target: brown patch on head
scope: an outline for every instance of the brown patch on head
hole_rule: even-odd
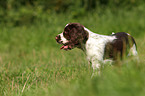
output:
[[[86,42],[88,39],[88,32],[84,30],[84,26],[78,23],[71,23],[67,24],[67,25],[64,29],[63,35],[69,42],[66,44],[65,44],[63,48],[65,47],[67,49],[71,49],[75,47],[81,48],[83,43],[87,43]]]

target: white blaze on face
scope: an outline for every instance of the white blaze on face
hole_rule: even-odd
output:
[[[59,33],[61,40],[62,44],[65,44],[69,42],[63,35],[63,31],[60,35]]]

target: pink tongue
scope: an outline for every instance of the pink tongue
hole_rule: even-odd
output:
[[[64,48],[64,44],[63,46],[59,49],[63,49]]]
[[[63,50],[64,49],[68,49],[68,46],[64,46]]]
[[[63,45],[60,49],[68,50],[69,48],[69,46],[67,46]]]

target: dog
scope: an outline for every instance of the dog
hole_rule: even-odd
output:
[[[91,64],[95,74],[100,74],[100,65],[105,63],[107,61],[115,61],[119,59],[123,59],[124,56],[128,56],[126,57],[133,55],[133,56],[137,56],[138,52],[137,53],[137,48],[136,43],[134,39],[130,34],[123,32],[113,33],[110,35],[103,35],[97,34],[91,31],[79,23],[70,23],[65,26],[64,31],[60,34],[55,37],[56,41],[60,44],[62,44],[62,47],[59,49],[70,50],[74,48],[78,48],[84,51],[86,55],[88,60]]]

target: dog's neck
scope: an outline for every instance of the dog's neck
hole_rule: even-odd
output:
[[[80,47],[77,47],[82,50],[86,53],[86,46],[87,46],[91,43],[88,43],[89,40],[93,38],[97,39],[98,38],[99,39],[101,35],[94,33],[85,27],[84,28],[84,29],[87,33],[88,31],[88,39],[85,43],[81,43]]]

